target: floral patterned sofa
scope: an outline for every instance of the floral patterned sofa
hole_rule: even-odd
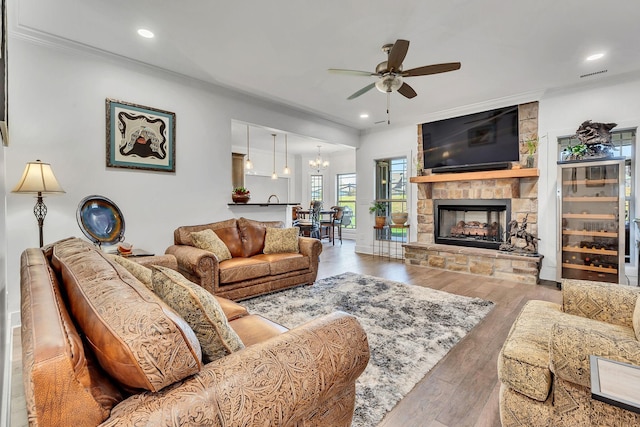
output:
[[[498,364],[498,374],[501,384],[499,405],[502,427],[535,426],[623,426],[640,425],[640,415],[591,398],[590,354],[640,366],[640,304],[638,300],[640,288],[615,284],[574,280],[562,280],[562,305],[549,302],[533,300],[526,303],[512,327],[499,355]]]

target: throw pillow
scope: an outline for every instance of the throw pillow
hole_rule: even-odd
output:
[[[220,262],[232,258],[231,254],[228,248],[220,238],[216,234],[213,230],[209,229],[197,232],[192,232],[190,235],[195,247],[214,253]]]
[[[207,363],[241,349],[245,347],[238,335],[231,327],[220,305],[214,296],[199,286],[191,282],[179,273],[168,268],[154,265],[152,276],[153,286],[157,295],[182,316],[194,331],[201,345],[203,356],[203,361]]]
[[[121,265],[141,282],[149,289],[153,292],[153,288],[151,278],[151,270],[148,268],[124,257],[116,255],[111,254],[107,254],[107,258]]]
[[[52,250],[52,266],[62,279],[61,284],[73,319],[86,338],[83,342],[89,346],[103,370],[126,390],[143,389],[155,392],[200,371],[202,357],[200,344],[194,332],[187,323],[131,274],[123,274],[122,268],[107,260],[102,252],[89,242],[76,238],[56,243]]]
[[[291,228],[266,228],[265,245],[263,253],[267,254],[284,253],[298,253],[299,251],[298,239],[299,235],[299,227],[293,227]]]

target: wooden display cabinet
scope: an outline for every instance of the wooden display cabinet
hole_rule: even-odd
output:
[[[567,278],[618,283],[624,283],[625,276],[624,272],[625,260],[624,253],[625,241],[624,159],[617,158],[597,161],[558,162],[558,205],[559,215],[558,258],[557,279]]]

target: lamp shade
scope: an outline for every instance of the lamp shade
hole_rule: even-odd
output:
[[[40,159],[36,161],[27,163],[21,179],[11,192],[17,193],[65,193],[55,177],[50,164],[41,162]]]

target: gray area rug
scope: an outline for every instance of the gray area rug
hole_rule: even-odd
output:
[[[491,311],[494,303],[476,298],[465,297],[418,286],[410,285],[375,277],[348,272],[317,281],[313,286],[302,286],[242,301],[243,305],[252,313],[262,315],[289,328],[293,328],[319,316],[340,310],[356,316],[367,333],[371,354],[370,362],[356,384],[356,406],[352,427],[372,427],[377,425],[382,419],[449,350]]]

